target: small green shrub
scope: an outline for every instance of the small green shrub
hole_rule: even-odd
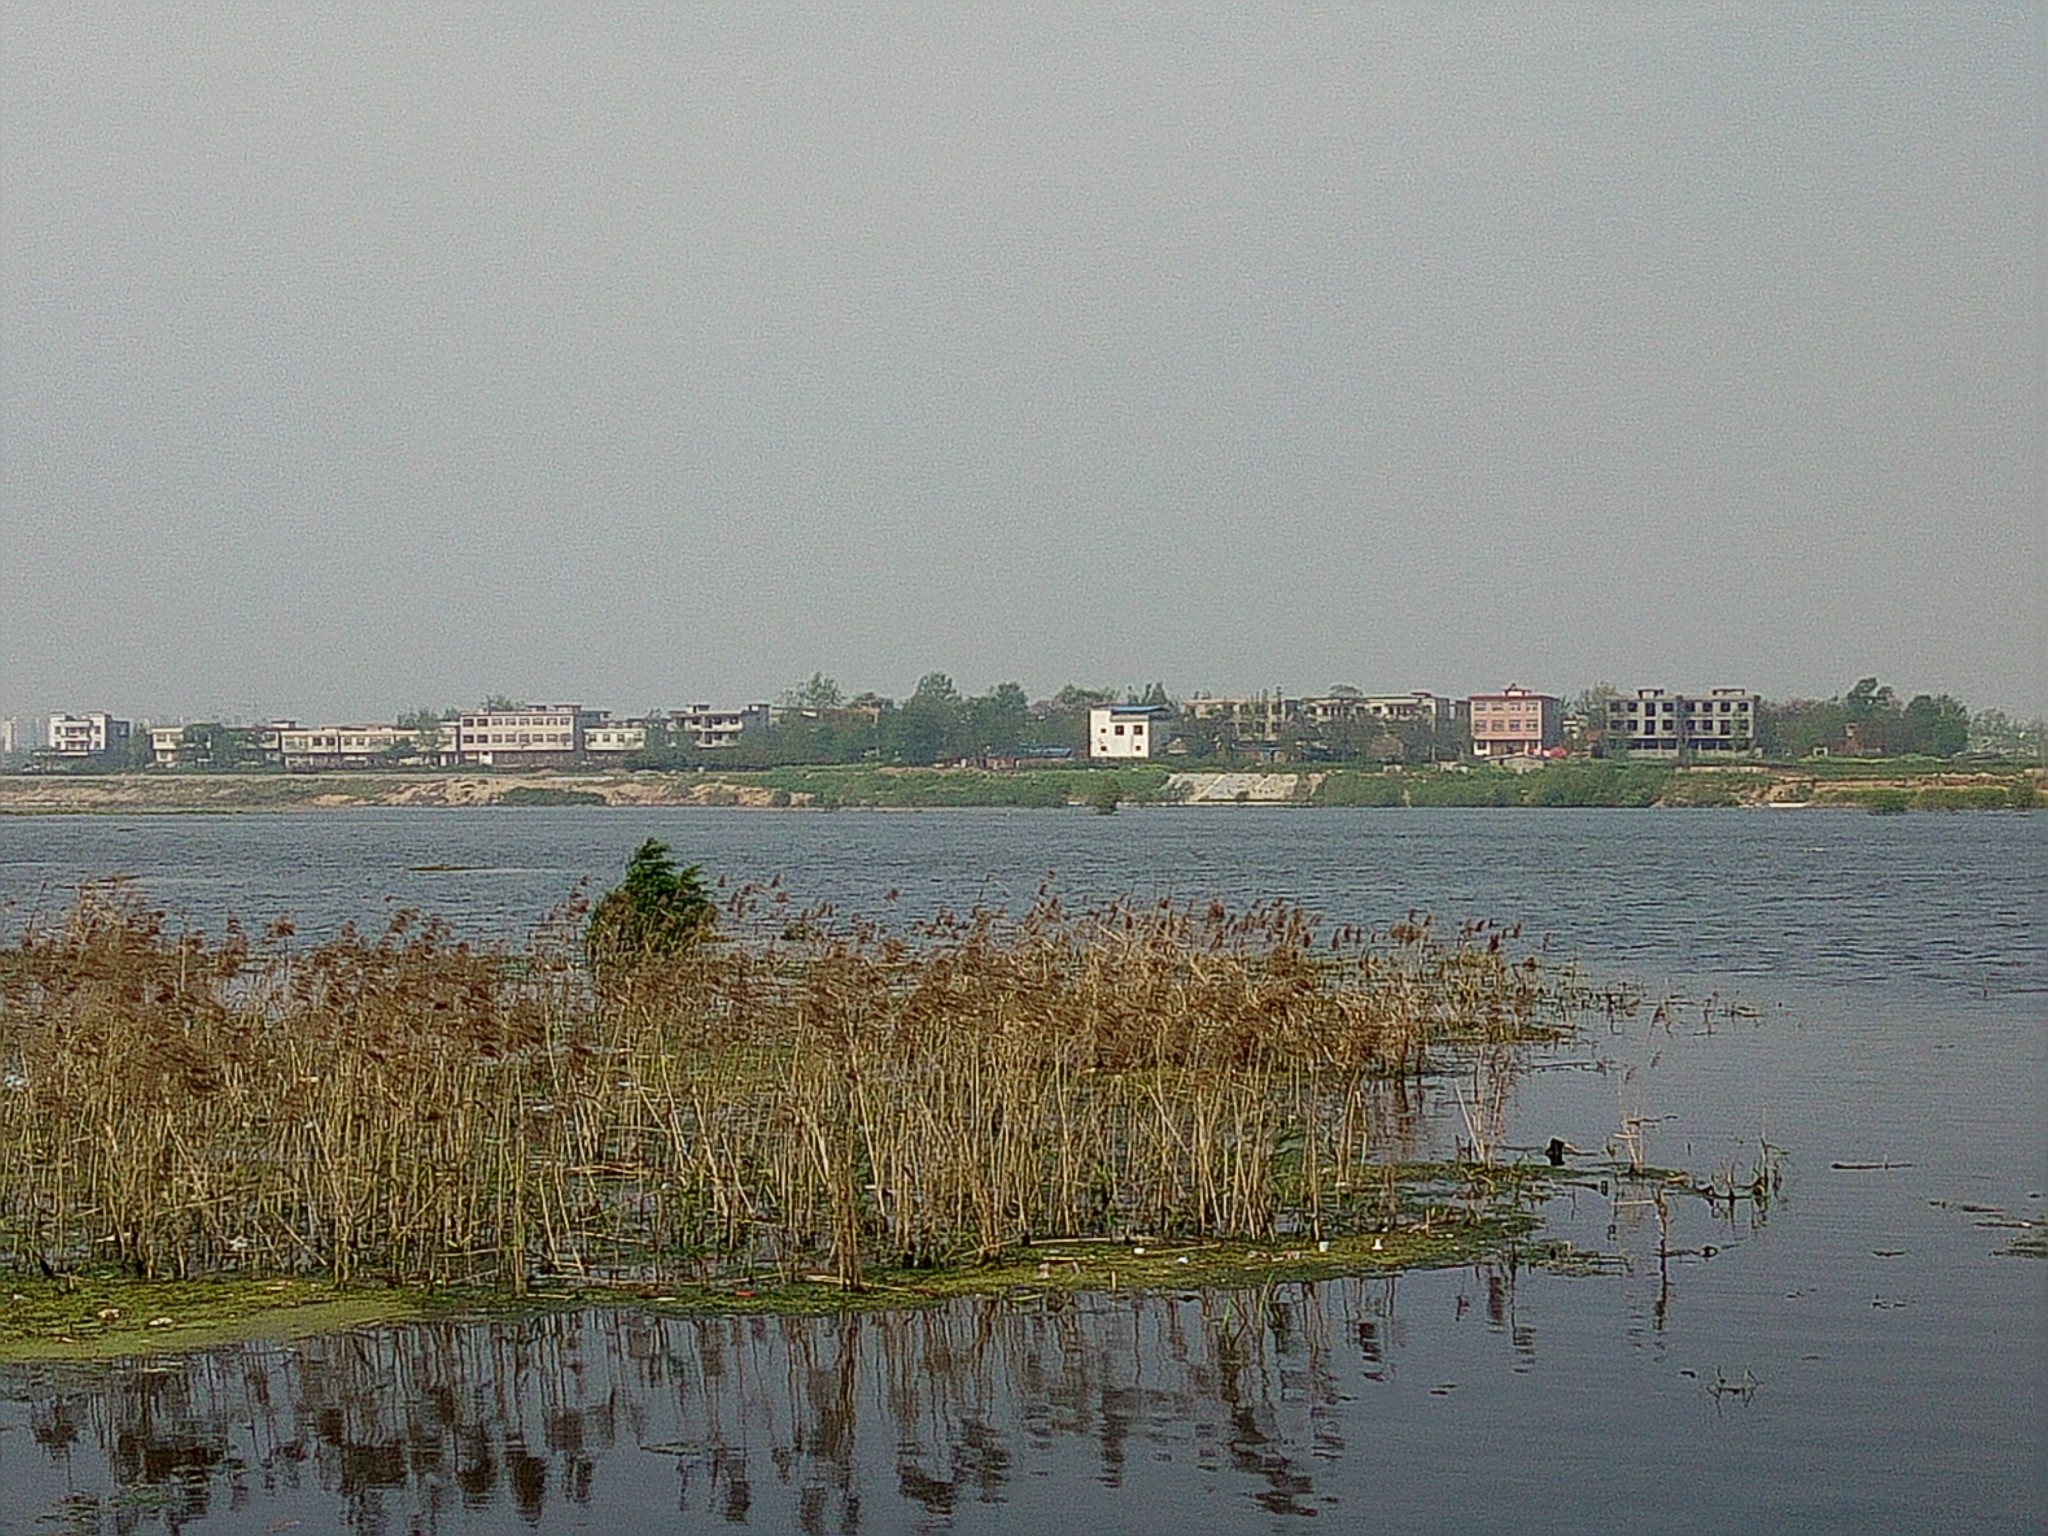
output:
[[[1404,784],[1401,778],[1381,773],[1339,769],[1327,775],[1316,790],[1313,803],[1325,806],[1384,808],[1401,806],[1404,802]]]
[[[1932,786],[1919,790],[1913,801],[1915,810],[1950,811],[2000,809],[2008,808],[2011,803],[2010,786],[2003,784],[1975,784],[1959,786]]]
[[[591,913],[586,932],[586,944],[593,969],[602,971],[651,957],[676,954],[702,941],[715,927],[717,910],[705,887],[700,865],[678,869],[663,842],[648,838],[629,859],[625,880],[601,899]]]
[[[522,785],[510,788],[497,798],[496,804],[509,807],[549,807],[603,805],[607,803],[603,794],[591,791],[574,790],[550,786]]]

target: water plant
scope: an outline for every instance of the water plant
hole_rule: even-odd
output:
[[[751,1276],[856,1287],[880,1271],[931,1272],[1063,1241],[1316,1243],[1363,1233],[1480,1224],[1526,1209],[1531,1191],[1495,1170],[1418,1172],[1424,1077],[1456,1059],[1564,1034],[1591,997],[1569,971],[1516,947],[1516,931],[1478,922],[1446,933],[1414,914],[1382,930],[1325,926],[1287,902],[1235,910],[1124,903],[1073,913],[1048,891],[1021,917],[988,908],[895,926],[796,905],[780,882],[737,890],[715,909],[700,877],[651,841],[636,852],[624,884],[587,913],[574,903],[520,948],[477,948],[415,914],[309,946],[281,922],[259,933],[180,934],[120,890],[88,890],[59,921],[31,925],[0,964],[0,1264],[63,1273],[115,1266],[141,1277],[316,1275],[410,1285],[746,1284]]]

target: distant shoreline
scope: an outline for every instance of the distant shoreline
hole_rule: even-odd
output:
[[[0,775],[0,815],[285,813],[357,808],[595,807],[779,810],[1104,807],[1102,787],[1115,779],[1111,808],[1167,805],[1427,808],[1472,806],[1833,808],[1871,811],[2017,809],[2041,802],[2043,774],[2019,768],[1895,771],[1837,761],[1815,770],[1791,766],[1674,769],[1668,765],[1576,765],[1517,774],[1501,768],[1390,773],[1367,769],[1174,772],[1153,764],[997,772],[979,769],[842,767],[682,773],[657,772],[216,774]]]

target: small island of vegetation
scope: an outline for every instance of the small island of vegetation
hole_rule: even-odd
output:
[[[397,1309],[441,1299],[622,1292],[656,1306],[801,1307],[915,1300],[1013,1284],[1110,1286],[1450,1261],[1537,1239],[1539,1203],[1571,1172],[1501,1147],[1498,1093],[1524,1049],[1570,1037],[1584,1011],[1634,1008],[1485,922],[1448,933],[1413,915],[1378,931],[1326,927],[1296,906],[1067,908],[1049,891],[1022,916],[982,909],[900,926],[797,904],[777,881],[712,904],[700,877],[651,841],[634,854],[625,883],[591,908],[574,902],[526,947],[477,948],[417,915],[307,945],[282,922],[259,933],[179,934],[118,890],[87,889],[69,912],[0,952],[0,1261],[15,1271],[0,1334],[45,1346],[183,1325],[192,1307],[317,1309],[373,1293]],[[1426,1152],[1418,1123],[1429,1083],[1454,1066],[1474,1089],[1456,1155]],[[198,1303],[165,1298],[175,1283],[202,1285]],[[1655,1176],[1619,1161],[1602,1176]]]

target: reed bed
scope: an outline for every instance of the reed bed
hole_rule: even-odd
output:
[[[1572,978],[1488,923],[1445,933],[1414,915],[1382,931],[1326,927],[1284,902],[1238,911],[1121,905],[1072,913],[1048,893],[1020,917],[985,909],[901,927],[796,909],[776,883],[728,899],[714,941],[590,974],[577,902],[520,948],[473,947],[439,923],[401,913],[384,932],[303,944],[287,925],[185,936],[118,891],[86,890],[68,913],[0,952],[0,1263],[61,1269],[118,1265],[148,1277],[321,1272],[338,1280],[524,1289],[536,1275],[666,1285],[761,1273],[859,1284],[872,1269],[966,1264],[1036,1239],[1308,1238],[1380,1227],[1399,1206],[1388,1165],[1412,1153],[1418,1079],[1445,1061],[1563,1035],[1590,999]]]

